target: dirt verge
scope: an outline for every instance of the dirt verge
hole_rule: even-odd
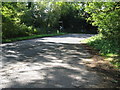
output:
[[[110,80],[116,87],[120,88],[119,84],[120,82],[120,76],[119,78],[120,74],[120,70],[115,68],[115,66],[114,66],[109,62],[111,61],[107,61],[105,56],[101,56],[99,53],[99,51],[94,49],[90,46],[86,44],[82,44],[82,45],[89,53],[93,55],[93,58],[92,56],[93,61],[91,62],[85,62],[88,68],[88,70],[92,71],[96,71],[102,73],[107,76],[106,78]]]

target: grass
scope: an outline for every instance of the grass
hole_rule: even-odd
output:
[[[59,33],[57,34],[47,34],[35,35],[23,37],[11,38],[7,39],[3,39],[2,42],[3,43],[9,43],[17,41],[25,40],[39,38],[53,36],[64,35],[66,33]]]
[[[112,41],[113,40],[108,40],[104,38],[102,34],[97,34],[99,35],[96,35],[85,40],[84,42],[85,42],[89,45],[93,47],[95,49],[99,50],[99,52],[101,55],[106,57],[106,60],[109,60],[115,67],[120,69],[120,57],[119,53],[120,49],[118,44],[117,43]]]

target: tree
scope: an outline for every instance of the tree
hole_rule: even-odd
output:
[[[18,2],[20,3],[16,2],[3,2],[2,5],[2,34],[3,38],[10,38],[22,36],[32,35],[30,34],[34,31],[33,30],[25,25],[24,22],[22,22],[21,16],[23,16],[27,10],[26,3]]]
[[[114,42],[114,46],[118,47],[119,49],[120,47],[120,29],[119,31],[120,27],[120,2],[94,2],[90,3],[91,2],[87,3],[86,8],[85,7],[86,12],[90,14],[90,18],[87,19],[90,20],[93,25],[98,26],[99,32],[100,33],[103,35],[103,39],[104,38],[110,42],[109,44],[111,45],[112,43],[112,46]],[[119,50],[115,50],[118,52],[119,52]]]

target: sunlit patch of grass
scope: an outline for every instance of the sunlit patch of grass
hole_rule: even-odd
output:
[[[3,39],[2,42],[3,43],[8,43],[18,41],[30,39],[40,38],[45,37],[53,36],[64,35],[66,33],[59,33],[55,34],[44,34],[38,35],[34,35],[23,37],[11,38],[7,39]]]

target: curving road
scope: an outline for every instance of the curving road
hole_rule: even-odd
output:
[[[77,88],[75,87],[84,88],[91,88],[89,87],[95,88],[106,87],[110,87],[109,82],[110,81],[105,81],[104,78],[103,74],[100,74],[100,73],[87,70],[86,66],[84,62],[85,61],[91,61],[92,59],[91,60],[92,55],[82,46],[80,41],[90,37],[94,35],[91,34],[66,34],[68,35],[64,35],[52,37],[39,38],[37,39],[18,41],[18,42],[2,44],[1,46],[2,48],[2,68],[0,71],[0,73],[2,77],[0,88],[5,88],[3,87],[10,88]]]

